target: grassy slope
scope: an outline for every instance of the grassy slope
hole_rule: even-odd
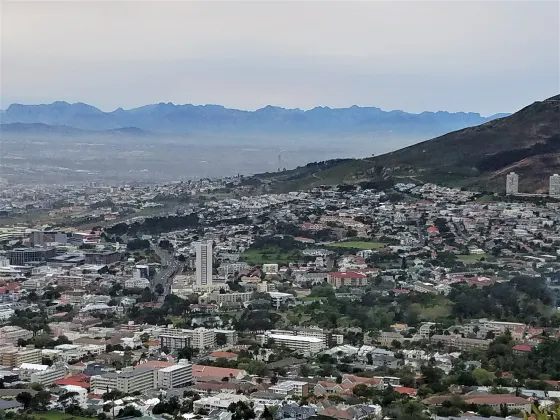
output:
[[[538,191],[544,188],[549,174],[560,172],[560,144],[556,144],[560,138],[560,94],[547,100],[529,105],[511,116],[495,120],[481,125],[460,130],[383,155],[371,158],[347,160],[319,165],[311,165],[280,173],[257,175],[259,179],[272,183],[274,190],[283,191],[306,189],[322,185],[331,185],[391,177],[398,181],[434,182],[458,186],[471,186],[481,189],[502,190],[505,173],[512,169],[520,173],[520,188],[529,191]],[[557,147],[557,152],[528,157],[508,164],[496,170],[484,170],[483,163],[486,157],[502,152],[527,148],[543,142],[553,138],[553,145]]]

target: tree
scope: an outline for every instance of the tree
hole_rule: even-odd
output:
[[[154,289],[157,294],[161,296],[164,292],[164,286],[160,283],[158,283],[155,287],[155,289]]]
[[[118,418],[133,417],[141,417],[142,415],[141,411],[140,411],[133,406],[131,405],[127,405],[120,411],[116,417]]]
[[[225,333],[216,333],[216,345],[220,346],[225,346],[227,343],[227,338]]]
[[[16,396],[16,401],[23,405],[24,409],[26,410],[30,408],[33,397],[29,392],[22,392]]]

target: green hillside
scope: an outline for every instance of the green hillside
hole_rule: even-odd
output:
[[[509,116],[474,127],[463,129],[386,154],[366,159],[343,159],[309,164],[303,167],[284,172],[259,175],[255,177],[268,184],[270,189],[283,191],[305,189],[316,186],[346,183],[393,181],[436,182],[442,184],[501,191],[505,174],[512,169],[520,174],[520,189],[529,192],[545,189],[550,174],[560,172],[560,94],[544,101],[536,102]]]

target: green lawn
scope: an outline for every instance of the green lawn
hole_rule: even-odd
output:
[[[260,265],[270,263],[276,263],[280,265],[286,265],[291,262],[297,262],[300,258],[300,253],[297,251],[287,252],[273,248],[268,249],[254,250],[248,250],[241,254],[243,260],[251,264],[255,264]]]
[[[486,254],[470,254],[466,255],[457,255],[458,259],[464,263],[468,264],[471,263],[475,263],[479,261],[483,258],[487,259],[488,255]]]
[[[78,420],[95,420],[95,418],[74,416],[69,414],[54,411],[45,412],[32,414],[30,416],[38,420],[40,419],[51,420],[71,420],[69,419]]]
[[[387,246],[387,244],[379,242],[359,241],[344,241],[336,243],[329,244],[330,247],[345,248],[369,249],[373,250],[374,249],[378,249],[383,248]]]

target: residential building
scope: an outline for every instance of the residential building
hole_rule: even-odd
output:
[[[16,326],[5,326],[0,328],[0,344],[9,344],[7,343],[13,344],[17,343],[19,339],[28,340],[33,337],[33,332]]]
[[[92,376],[90,380],[91,388],[93,390],[100,390],[115,389],[128,394],[135,392],[143,392],[149,390],[156,389],[158,385],[156,370],[148,367],[146,368],[142,367],[133,370],[129,370],[118,373],[108,373],[104,375]]]
[[[116,251],[93,251],[85,253],[85,263],[95,265],[110,265],[119,261],[120,261],[120,254]]]
[[[199,297],[199,303],[211,303],[213,302],[219,305],[225,304],[236,303],[241,303],[250,301],[253,295],[253,292],[240,292],[220,293],[220,291],[212,291],[204,294]]]
[[[327,283],[333,287],[338,288],[343,286],[358,287],[366,286],[368,283],[368,279],[366,275],[359,273],[349,271],[345,272],[332,272],[328,273],[327,278]]]
[[[63,366],[58,366],[54,365],[51,367],[46,368],[48,369],[33,372],[30,376],[30,383],[38,383],[44,386],[48,386],[52,385],[55,381],[66,377],[67,373],[67,369]],[[20,365],[24,366],[25,364]]]
[[[518,189],[519,179],[518,175],[514,172],[510,172],[506,177],[506,195],[518,194]]]
[[[492,340],[491,340],[464,338],[458,335],[453,334],[449,335],[433,335],[430,339],[430,343],[441,343],[445,346],[459,349],[460,350],[466,350],[478,348],[484,349],[488,348]]]
[[[560,197],[560,175],[556,174],[553,175],[549,177],[549,195],[553,197]]]
[[[7,347],[5,348],[0,348],[0,362],[2,366],[10,367],[14,368],[19,366],[24,363],[36,364],[40,364],[42,360],[42,354],[40,349],[14,348],[16,347]]]
[[[194,243],[196,254],[196,284],[201,286],[204,285],[212,285],[213,262],[213,258],[212,251],[213,243],[210,241],[203,241]]]
[[[191,347],[191,336],[186,334],[178,335],[173,335],[163,334],[159,336],[160,342],[160,348],[167,348],[171,352],[182,349],[186,347]]]
[[[186,363],[184,364],[179,364],[168,367],[161,369],[157,372],[158,386],[161,389],[170,389],[184,387],[188,385],[193,382],[192,368],[191,364]]]
[[[268,392],[285,396],[292,395],[303,397],[308,395],[309,391],[309,385],[307,382],[299,381],[283,381],[285,382],[280,382],[275,385],[271,386],[268,390]]]
[[[216,334],[214,330],[203,328],[205,327],[200,327],[193,330],[190,330],[189,333],[191,337],[191,346],[194,348],[201,349],[201,350],[214,348],[216,345]]]
[[[245,396],[241,395],[225,393],[221,393],[214,396],[207,397],[194,401],[193,406],[194,411],[204,410],[208,412],[216,409],[221,410],[227,410],[229,406],[233,403],[242,402],[248,403],[249,399]]]
[[[283,345],[295,351],[299,351],[305,355],[313,355],[318,353],[323,350],[325,346],[323,340],[319,338],[302,336],[297,335],[275,334],[268,332],[263,335],[263,344],[267,343],[272,340],[279,345]]]

